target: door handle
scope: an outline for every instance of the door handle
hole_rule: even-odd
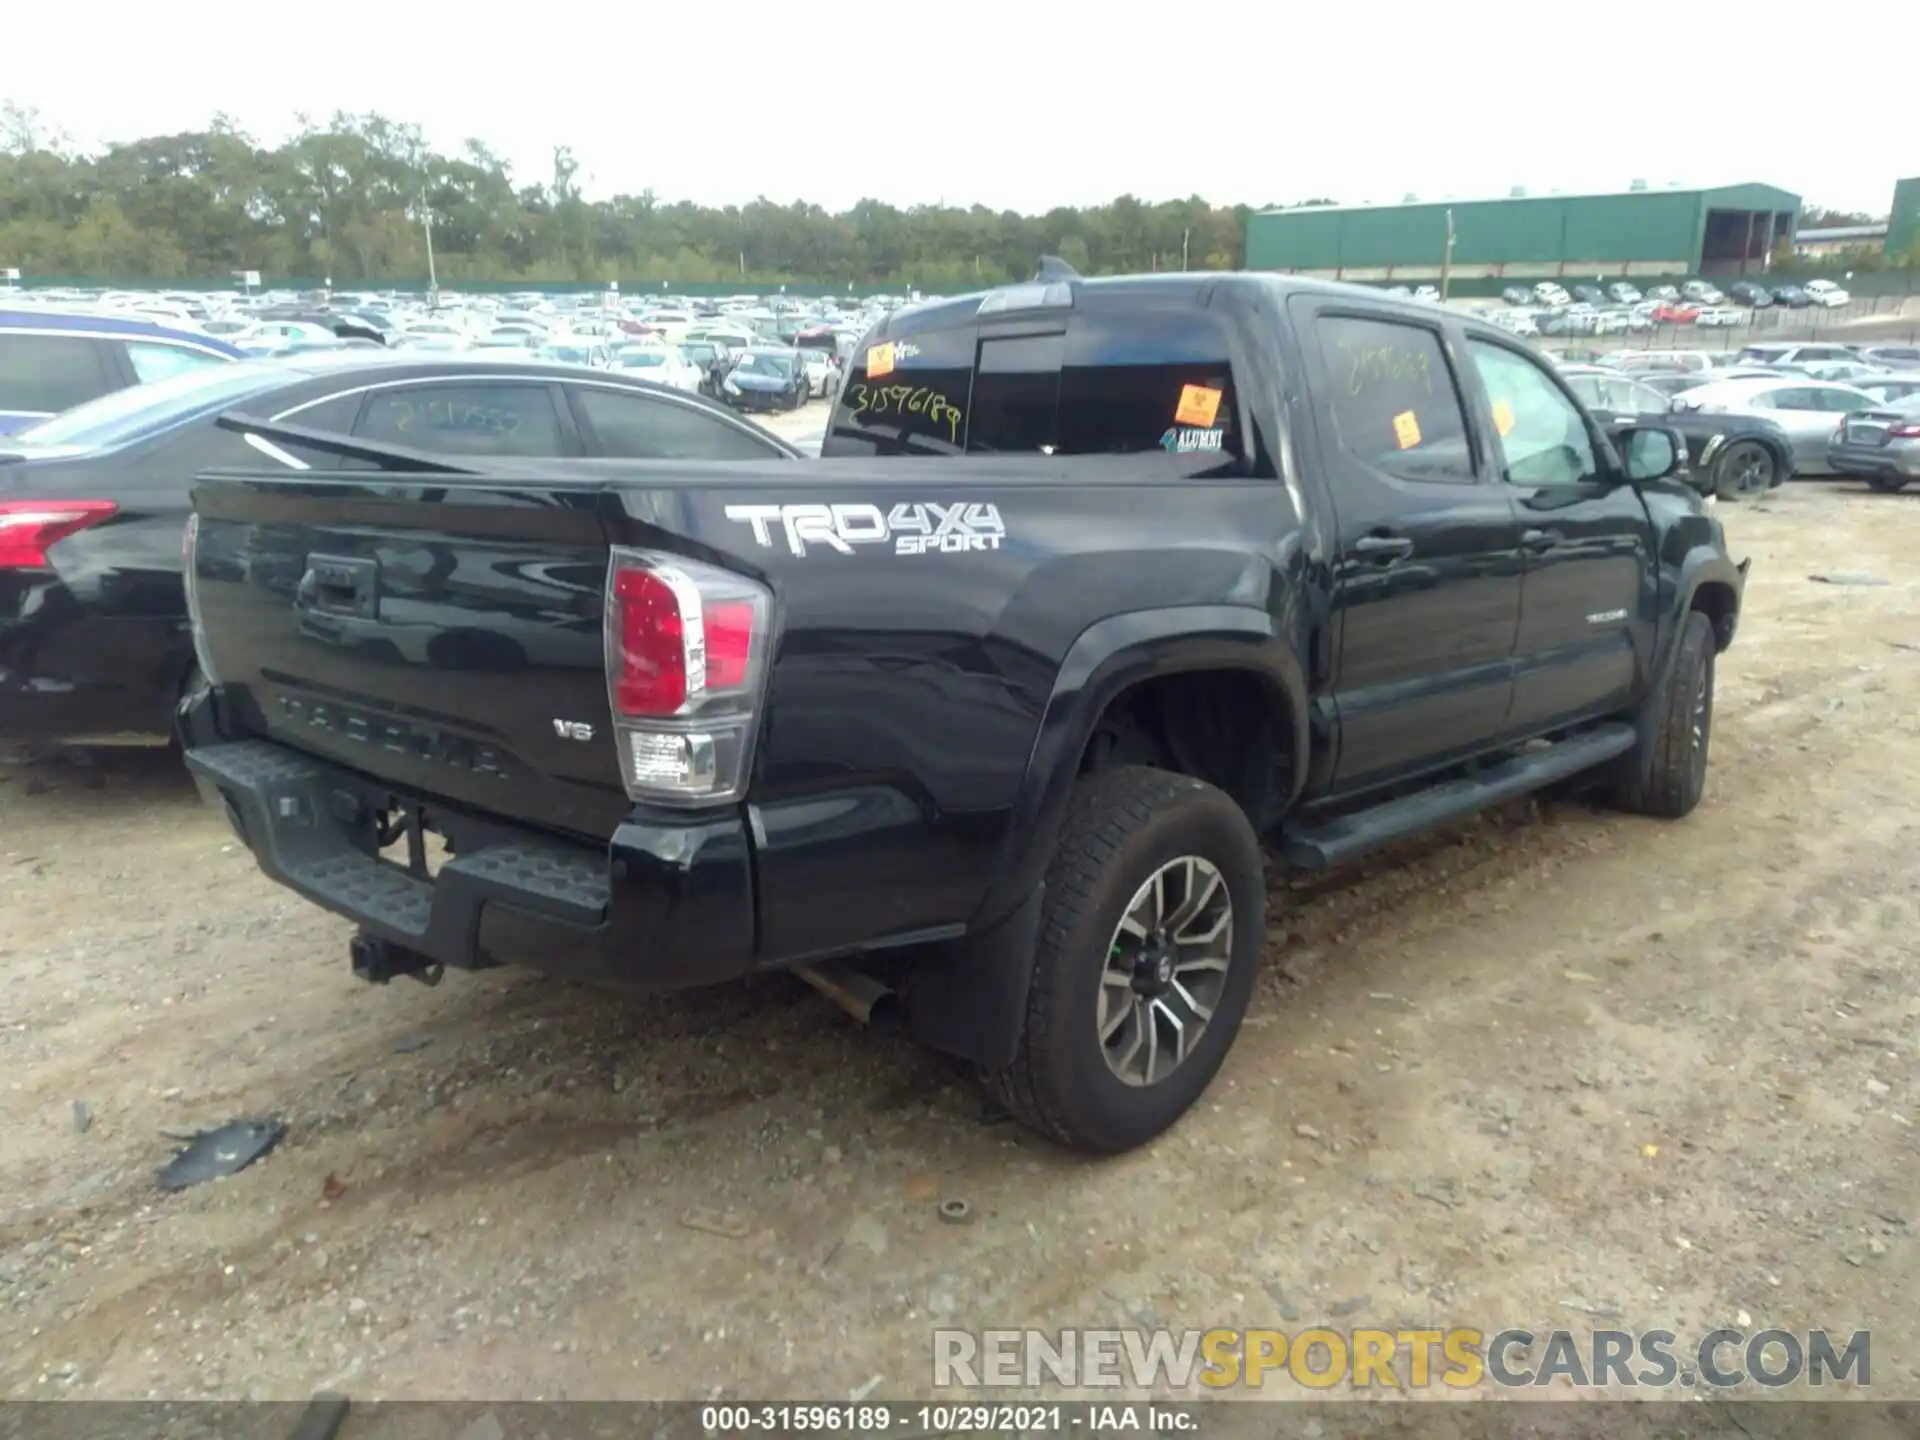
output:
[[[1354,549],[1357,554],[1373,559],[1391,561],[1406,558],[1413,554],[1414,548],[1412,540],[1406,537],[1381,534],[1367,534],[1359,537],[1354,544]]]
[[[1521,534],[1520,541],[1522,548],[1530,552],[1539,553],[1550,550],[1557,546],[1563,537],[1559,531],[1539,529],[1528,529]]]

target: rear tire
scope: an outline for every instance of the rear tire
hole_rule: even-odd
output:
[[[1139,1146],[1165,1130],[1192,1106],[1215,1076],[1246,1012],[1265,937],[1265,879],[1258,839],[1240,807],[1220,790],[1187,776],[1137,766],[1117,766],[1079,780],[1047,878],[1035,965],[1020,1045],[1011,1066],[987,1078],[990,1089],[1009,1112],[1027,1126],[1069,1148],[1110,1155]]]
[[[1773,488],[1778,467],[1772,454],[1762,445],[1754,441],[1739,441],[1730,446],[1714,463],[1715,492],[1722,500],[1761,498]]]
[[[1635,749],[1623,757],[1618,775],[1608,790],[1611,803],[1629,812],[1669,819],[1681,818],[1691,812],[1703,798],[1710,742],[1716,649],[1712,623],[1704,613],[1695,609],[1686,615],[1669,673],[1643,705],[1637,719],[1640,739]]]
[[[1873,491],[1885,494],[1898,493],[1904,489],[1908,482],[1906,478],[1896,475],[1874,474],[1866,477],[1866,482]]]

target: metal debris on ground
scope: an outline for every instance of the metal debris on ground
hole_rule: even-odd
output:
[[[963,1199],[951,1198],[940,1202],[938,1213],[940,1220],[949,1224],[958,1224],[967,1223],[971,1218],[971,1209],[969,1203]]]
[[[72,1125],[76,1133],[86,1133],[91,1127],[93,1120],[93,1113],[88,1103],[84,1100],[75,1100],[72,1104]]]
[[[156,1173],[161,1189],[173,1192],[239,1172],[269,1152],[286,1134],[286,1125],[274,1118],[254,1118],[237,1120],[197,1135],[165,1166]]]

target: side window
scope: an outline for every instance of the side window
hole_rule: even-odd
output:
[[[1538,365],[1520,353],[1475,338],[1468,343],[1487,395],[1508,481],[1520,485],[1574,485],[1595,479],[1599,470],[1590,434],[1579,410]]]
[[[89,337],[8,333],[0,330],[0,411],[55,414],[121,388],[120,380],[109,369],[104,343]]]
[[[1326,314],[1318,318],[1315,327],[1327,371],[1330,392],[1328,407],[1341,448],[1363,463],[1406,480],[1471,482],[1475,477],[1461,399],[1437,333],[1420,325]]]
[[[869,338],[854,353],[822,449],[822,455],[955,455],[963,450],[971,401],[977,330],[970,323],[954,329],[927,331],[876,343]]]
[[[361,393],[355,392],[307,404],[279,414],[274,418],[309,429],[350,435],[363,398]]]
[[[1594,408],[1607,408],[1602,395],[1602,378],[1598,376],[1582,374],[1565,377],[1568,387],[1584,404]]]
[[[125,343],[125,349],[132,367],[140,383],[148,383],[188,371],[229,363],[228,358],[185,346],[146,341],[130,340]]]
[[[981,342],[967,429],[968,452],[1031,453],[1053,446],[1065,342],[1064,335],[989,339]]]
[[[1156,450],[1179,454],[1220,454],[1230,473],[1238,473],[1245,452],[1229,341],[1217,318],[1202,310],[1182,307],[1080,312],[1070,323],[1059,390],[1056,453],[1072,455],[1149,453]]]
[[[370,393],[355,432],[363,438],[453,455],[551,457],[563,454],[562,431],[549,389],[543,385],[495,384],[413,385]]]
[[[1820,408],[1815,393],[1811,389],[1793,388],[1773,391],[1754,396],[1751,403],[1757,408],[1801,411],[1816,410]]]
[[[747,430],[688,405],[642,395],[588,386],[569,386],[570,396],[585,430],[588,455],[616,458],[725,461],[779,459],[779,451]]]

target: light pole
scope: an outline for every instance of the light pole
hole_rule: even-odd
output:
[[[429,273],[429,287],[428,296],[430,308],[437,300],[437,275],[435,261],[430,208],[427,203],[424,191],[421,192],[421,206]]]

